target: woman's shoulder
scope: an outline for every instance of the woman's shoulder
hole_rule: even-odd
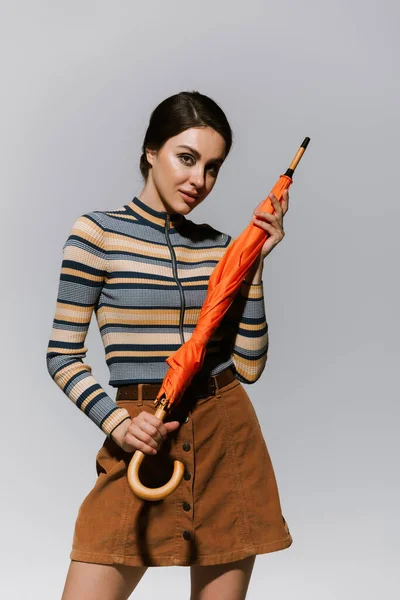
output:
[[[216,228],[212,226],[208,223],[197,223],[189,219],[185,218],[185,227],[187,231],[194,235],[200,240],[209,240],[217,245],[222,246],[228,246],[232,239],[231,235]]]
[[[80,215],[76,218],[76,221],[79,221],[87,219],[94,222],[103,228],[109,228],[112,223],[125,222],[127,221],[127,216],[130,216],[127,210],[127,206],[125,204],[116,208],[102,209],[95,209],[84,213]]]
[[[78,223],[86,221],[91,221],[103,228],[107,214],[113,211],[99,210],[92,210],[84,213],[79,214],[75,218],[75,223]]]

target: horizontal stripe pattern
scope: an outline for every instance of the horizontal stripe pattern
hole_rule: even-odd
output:
[[[87,351],[85,341],[93,312],[100,331],[110,375],[109,384],[114,387],[130,383],[149,382],[162,382],[169,367],[165,360],[191,337],[198,321],[200,311],[206,297],[208,282],[214,268],[235,239],[229,235],[218,231],[206,224],[196,224],[182,215],[167,216],[165,212],[155,211],[135,197],[131,202],[115,210],[89,212],[78,217],[64,245],[54,319],[46,356],[48,372],[61,389],[107,436],[129,415],[126,410],[118,407],[92,375],[90,366],[84,362]],[[207,345],[205,361],[202,370],[205,376],[215,375],[232,365],[240,382],[251,384],[259,378],[265,367],[268,349],[268,333],[262,284],[248,285],[243,282],[240,291]]]

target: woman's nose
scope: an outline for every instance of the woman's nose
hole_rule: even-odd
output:
[[[197,188],[199,188],[203,187],[204,183],[204,176],[203,171],[197,170],[196,171],[192,171],[190,179],[190,182],[194,184]]]

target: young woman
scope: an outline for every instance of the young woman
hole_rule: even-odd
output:
[[[64,246],[55,317],[47,354],[48,372],[66,395],[107,435],[96,457],[97,481],[80,506],[74,530],[70,564],[62,600],[126,600],[149,566],[191,566],[191,600],[219,599],[240,600],[245,598],[256,555],[288,548],[293,541],[282,513],[275,474],[255,411],[242,383],[252,384],[260,378],[267,360],[268,330],[265,314],[262,276],[263,260],[284,237],[283,216],[289,207],[287,191],[281,204],[272,196],[275,214],[261,213],[251,221],[269,234],[256,262],[244,280],[234,301],[208,344],[204,365],[164,422],[155,417],[154,401],[169,366],[164,360],[189,339],[194,331],[212,271],[234,240],[229,234],[190,220],[190,213],[210,195],[232,143],[232,132],[223,110],[210,98],[197,92],[181,92],[166,99],[153,111],[143,144],[140,166],[145,185],[139,195],[119,208],[90,212],[78,217]],[[170,478],[174,459],[185,463],[184,479],[175,491],[162,501],[143,501],[134,495],[127,482],[126,470],[136,448],[147,454],[141,468],[141,481],[148,487],[160,487]],[[90,366],[83,362],[87,349],[84,345],[93,310],[100,330],[111,377],[109,384],[117,389],[116,400],[111,399],[93,376]]]

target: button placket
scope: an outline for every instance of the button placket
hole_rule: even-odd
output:
[[[181,444],[181,448],[183,451],[183,459],[185,466],[185,470],[183,480],[181,483],[182,489],[182,494],[178,501],[181,514],[179,520],[181,523],[180,534],[184,540],[188,541],[192,540],[194,535],[193,526],[193,480],[192,476],[194,465],[194,455],[193,432],[192,420],[188,415],[183,422],[184,426],[182,430],[183,434]]]

